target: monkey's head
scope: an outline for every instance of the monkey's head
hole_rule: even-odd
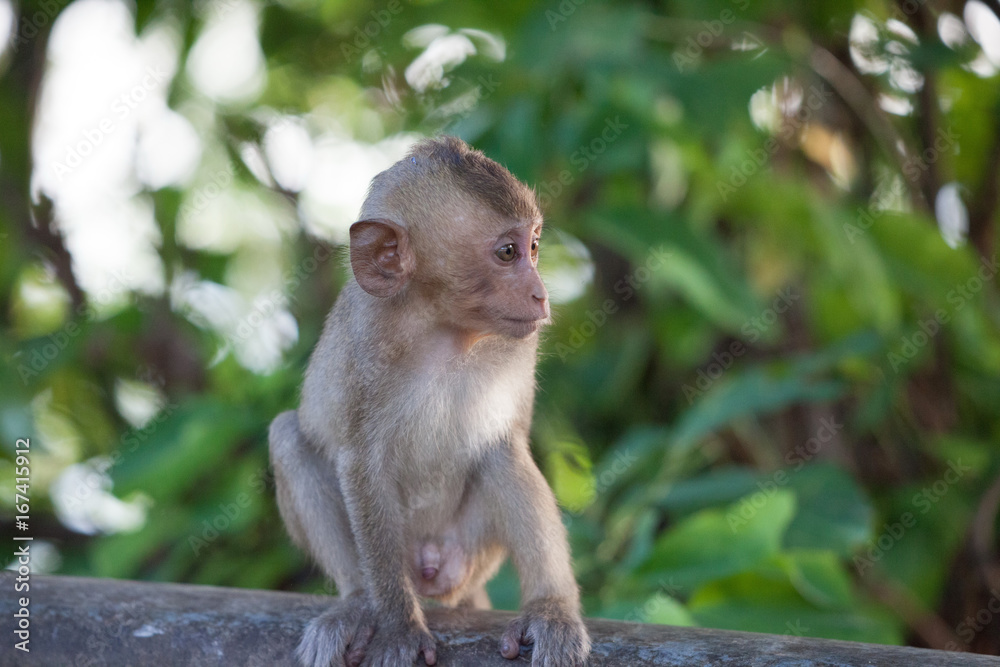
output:
[[[538,248],[543,221],[534,192],[504,168],[454,137],[442,137],[419,142],[403,160],[374,177],[359,218],[350,228],[350,256],[353,273],[360,287],[368,294],[400,304],[415,302],[432,313],[438,324],[476,336],[497,334],[521,339],[536,332],[549,318],[548,294],[537,271]]]

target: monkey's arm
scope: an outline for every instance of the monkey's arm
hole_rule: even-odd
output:
[[[346,447],[338,453],[338,462],[349,519],[356,542],[368,596],[379,618],[379,628],[367,651],[369,656],[394,656],[409,665],[418,652],[423,652],[426,664],[432,665],[436,662],[435,642],[428,629],[411,580],[407,574],[403,519],[398,490],[393,482],[396,478],[388,468],[393,460],[351,447]]]
[[[566,531],[561,521],[554,494],[530,456],[525,435],[492,457],[487,466],[500,466],[500,470],[487,470],[483,478],[488,481],[485,491],[497,505],[495,528],[511,554],[521,580],[522,614],[508,626],[501,640],[501,653],[507,658],[517,658],[521,644],[534,643],[532,664],[581,665],[590,651],[590,640],[580,614],[579,592],[572,570]]]

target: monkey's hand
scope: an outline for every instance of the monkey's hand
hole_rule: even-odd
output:
[[[308,624],[297,649],[296,653],[303,667],[357,667],[361,664],[376,628],[376,617],[363,594],[357,592],[345,598],[335,607],[315,618]]]
[[[363,663],[363,667],[406,667],[413,665],[414,659],[422,653],[426,665],[436,665],[436,641],[422,621],[419,625],[410,625],[403,623],[387,623],[380,624],[374,637],[367,646]]]
[[[502,656],[508,659],[517,659],[522,644],[533,644],[531,663],[533,667],[575,667],[582,666],[590,652],[591,642],[576,605],[567,600],[559,598],[542,598],[526,604],[520,616],[510,623],[501,638],[500,649]]]

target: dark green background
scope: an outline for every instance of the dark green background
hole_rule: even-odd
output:
[[[240,145],[261,141],[260,106],[307,118],[332,101],[346,131],[363,144],[402,131],[457,134],[539,189],[547,218],[546,244],[560,231],[586,245],[595,275],[583,296],[559,307],[544,340],[532,446],[563,505],[587,615],[997,653],[1000,631],[988,607],[1000,583],[996,534],[1000,487],[1000,305],[995,274],[1000,152],[1000,76],[982,77],[963,67],[981,54],[974,40],[954,49],[942,43],[935,26],[944,11],[962,16],[964,2],[817,1],[519,2],[406,2],[366,45],[357,36],[390,2],[274,2],[261,8],[260,38],[268,69],[268,86],[252,104],[216,107],[210,140],[227,151],[239,188],[266,190],[241,160]],[[277,372],[255,375],[230,355],[216,358],[223,339],[173,308],[168,296],[133,295],[115,312],[90,312],[47,202],[29,203],[30,138],[50,21],[27,45],[0,61],[0,413],[4,533],[10,539],[14,438],[33,436],[32,534],[57,547],[60,573],[308,591],[324,587],[320,575],[290,543],[279,522],[267,465],[266,424],[294,403],[306,359],[344,275],[341,250],[289,291],[300,337]],[[115,496],[148,501],[147,522],[136,532],[88,536],[64,528],[54,514],[47,490],[66,465],[109,456]],[[401,74],[419,53],[400,41],[411,28],[431,23],[494,32],[508,44],[503,62],[474,54],[449,74],[450,85],[418,95]],[[231,256],[182,247],[174,235],[181,205],[213,177],[205,167],[188,188],[148,191],[163,238],[159,249],[172,279],[184,272],[223,283]],[[925,77],[918,92],[895,91],[887,74],[859,74],[849,53],[849,30],[857,12],[880,28],[871,50],[906,62]],[[120,378],[156,387],[165,409],[139,431],[120,415],[113,396]],[[969,215],[969,237],[955,249],[944,242],[935,222],[934,198],[945,183],[956,183]],[[802,107],[765,132],[750,122],[750,96],[789,84],[802,90]],[[136,30],[169,15],[183,28],[185,51],[199,37],[204,15],[186,2],[137,5]],[[80,326],[54,361],[24,382],[17,368],[64,330]],[[33,280],[63,291],[66,308],[35,313],[22,293]],[[299,231],[280,239],[290,272],[323,243]],[[506,568],[491,587],[496,606],[517,605],[515,575]],[[909,100],[914,113],[891,116],[877,105],[883,92]],[[76,447],[69,456],[46,438],[53,416]],[[175,109],[193,94],[182,67],[169,94]],[[890,31],[888,18],[911,26],[917,44]],[[380,94],[388,80],[399,93],[394,107]],[[45,10],[41,3],[24,3],[22,14]],[[282,205],[294,207],[296,193],[282,192]],[[556,264],[557,243],[541,259]]]

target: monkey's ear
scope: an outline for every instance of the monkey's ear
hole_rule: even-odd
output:
[[[414,270],[414,259],[410,247],[406,230],[392,221],[383,219],[374,219],[355,222],[350,228],[350,257],[352,269],[358,284],[368,293],[378,297],[387,297],[392,296],[405,286]]]

